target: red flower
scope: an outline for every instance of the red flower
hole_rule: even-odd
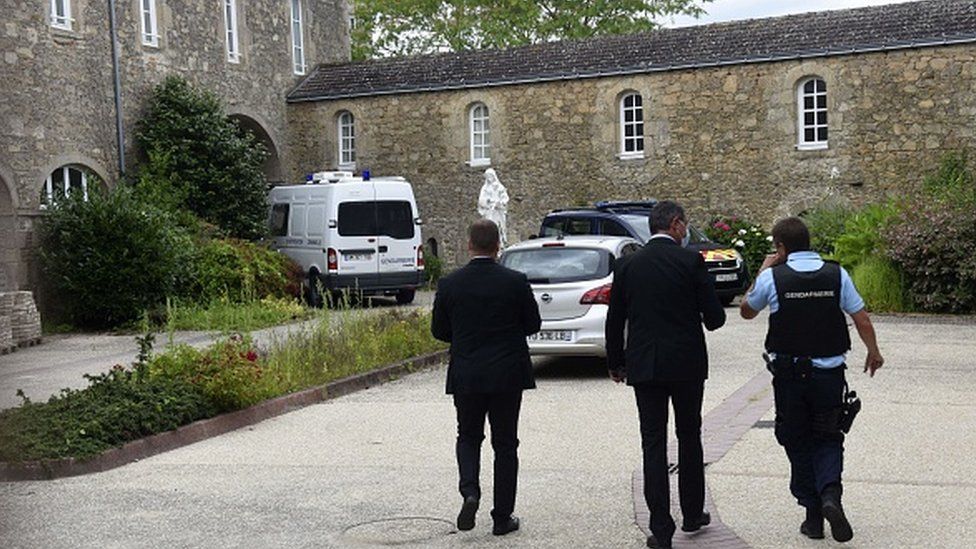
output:
[[[249,350],[246,355],[246,359],[251,362],[255,362],[256,361],[258,357],[257,353],[253,350]]]

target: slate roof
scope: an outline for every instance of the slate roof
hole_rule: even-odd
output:
[[[545,43],[506,49],[491,49],[320,65],[288,95],[288,102],[295,102],[469,88],[675,70],[679,69],[809,58],[960,43],[976,42],[976,0],[929,0],[917,2],[755,19],[681,28],[661,29],[638,34]]]

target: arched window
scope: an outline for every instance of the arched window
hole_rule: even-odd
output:
[[[347,111],[343,111],[338,118],[338,126],[337,133],[339,168],[344,169],[354,169],[356,161],[355,140],[355,126],[353,114]]]
[[[644,149],[644,123],[642,97],[639,93],[628,93],[620,99],[620,128],[621,134],[620,141],[621,147],[620,158],[638,158],[643,157]]]
[[[798,109],[797,119],[798,123],[798,141],[797,148],[802,149],[820,149],[828,147],[827,98],[826,83],[821,77],[811,77],[801,81],[797,87]]]
[[[52,171],[45,181],[42,191],[41,201],[43,206],[53,205],[63,198],[77,192],[82,193],[83,200],[88,200],[89,188],[98,184],[99,179],[83,166],[77,165],[65,165]]]
[[[469,112],[470,146],[470,165],[475,166],[482,166],[490,164],[490,135],[489,112],[488,107],[482,103],[477,103],[471,107]]]

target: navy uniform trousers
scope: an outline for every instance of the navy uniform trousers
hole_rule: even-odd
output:
[[[784,447],[791,466],[790,490],[801,506],[819,509],[821,504],[820,494],[827,485],[840,483],[843,466],[843,433],[836,428],[836,420],[842,405],[846,386],[844,374],[845,365],[828,369],[812,368],[809,376],[805,378],[787,375],[773,377],[775,408],[775,434],[778,442]]]

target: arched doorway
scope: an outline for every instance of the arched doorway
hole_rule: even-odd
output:
[[[250,132],[266,148],[268,155],[265,159],[262,167],[267,183],[273,185],[284,183],[284,178],[282,172],[277,146],[271,136],[261,123],[249,116],[237,113],[239,114],[231,114],[227,117],[237,122],[238,126],[243,130]]]
[[[0,235],[4,235],[0,242],[0,291],[17,290],[19,285],[16,279],[17,268],[20,261],[20,253],[17,244],[17,223],[15,197],[12,180],[8,180],[0,171]]]

